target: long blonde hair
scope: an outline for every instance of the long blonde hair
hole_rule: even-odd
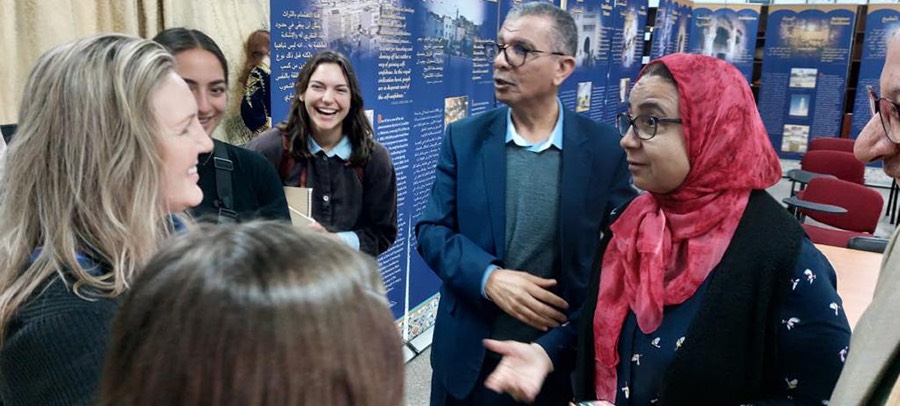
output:
[[[120,35],[99,35],[56,47],[40,57],[28,78],[20,107],[18,131],[6,154],[0,188],[0,341],[4,337],[8,323],[22,305],[54,274],[73,282],[73,291],[83,298],[114,297],[124,292],[135,271],[154,253],[159,243],[169,232],[161,190],[162,161],[157,149],[157,127],[151,97],[167,75],[173,72],[173,59],[160,45],[151,41]],[[77,254],[87,257],[106,271],[100,274],[79,265]]]

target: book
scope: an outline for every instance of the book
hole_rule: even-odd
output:
[[[305,227],[314,222],[311,211],[312,209],[312,188],[293,187],[285,186],[284,190],[287,201],[292,223],[296,227]]]

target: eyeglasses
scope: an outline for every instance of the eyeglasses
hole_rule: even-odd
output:
[[[869,99],[870,110],[873,116],[880,113],[880,119],[887,138],[894,143],[900,144],[900,139],[896,138],[900,135],[900,115],[898,115],[898,109],[900,109],[900,103],[895,102],[887,98],[879,98],[871,85],[867,87]]]
[[[657,134],[659,123],[671,123],[682,124],[681,118],[662,118],[651,115],[639,115],[632,118],[628,113],[619,113],[616,117],[616,124],[621,136],[625,137],[632,126],[634,126],[637,138],[644,140],[650,140]]]
[[[511,67],[516,68],[520,67],[526,63],[528,54],[547,54],[561,56],[566,56],[566,53],[536,50],[532,50],[521,44],[504,44],[488,42],[483,44],[487,60],[495,60],[497,53],[502,53],[506,61]]]

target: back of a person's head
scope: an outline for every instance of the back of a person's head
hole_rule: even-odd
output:
[[[3,161],[3,176],[0,180],[0,301],[0,326],[4,325],[12,313],[49,276],[67,267],[76,277],[76,292],[85,284],[109,296],[123,292],[132,271],[149,258],[164,233],[161,188],[162,160],[158,151],[158,128],[151,97],[172,71],[172,57],[159,45],[147,40],[115,34],[105,34],[78,40],[52,49],[41,56],[28,77],[21,100],[17,131]],[[113,275],[91,275],[82,270],[75,257],[76,252],[88,254],[95,260],[108,264],[114,271]],[[29,258],[39,246],[41,254],[32,262]]]
[[[102,383],[101,405],[197,405],[204,404],[263,405],[353,405],[396,406],[402,403],[403,373],[401,342],[385,300],[375,261],[328,237],[272,222],[256,222],[237,225],[202,227],[164,247],[139,275],[112,327],[113,334]]]

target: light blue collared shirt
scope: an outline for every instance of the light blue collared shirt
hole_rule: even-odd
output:
[[[330,151],[324,152],[323,148],[311,137],[308,138],[308,147],[312,155],[314,155],[321,151],[323,151],[327,157],[332,158],[336,156],[346,161],[349,160],[352,155],[352,147],[347,136],[343,136],[341,139]]]
[[[322,147],[311,137],[308,138],[308,147],[311,154],[315,155],[321,151],[328,157],[331,158],[337,157],[345,161],[348,161],[352,155],[352,147],[347,136],[342,136],[341,140],[329,151],[324,151]],[[354,231],[344,231],[335,233],[344,243],[358,251],[359,249],[359,237]]]
[[[564,110],[561,101],[558,97],[557,102],[559,113],[555,126],[546,140],[542,142],[534,144],[530,144],[517,132],[512,121],[511,110],[508,110],[507,119],[507,132],[505,142],[508,143],[511,141],[517,145],[526,149],[531,152],[538,153],[542,152],[554,146],[562,152],[563,146],[563,122]],[[491,273],[495,270],[501,268],[496,265],[491,264],[486,267],[484,272],[481,284],[481,292],[483,297],[488,298],[485,290],[486,284]]]
[[[529,151],[537,153],[541,152],[553,146],[560,150],[563,150],[563,122],[564,110],[560,99],[557,97],[557,103],[559,110],[559,114],[554,128],[547,139],[541,143],[533,144],[529,144],[517,131],[512,121],[511,110],[508,110],[507,119],[507,132],[505,142],[508,143],[512,141],[517,145],[525,148]]]

